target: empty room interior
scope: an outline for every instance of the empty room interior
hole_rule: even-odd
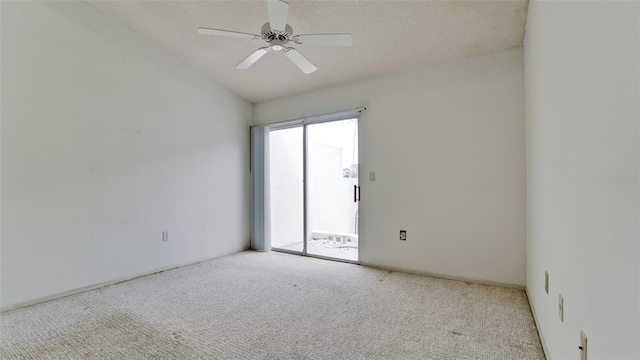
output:
[[[640,359],[640,1],[304,1],[298,0],[204,1],[0,1],[0,359]]]

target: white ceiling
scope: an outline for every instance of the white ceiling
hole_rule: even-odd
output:
[[[111,17],[148,37],[231,90],[252,102],[259,102],[356,80],[496,51],[522,45],[528,4],[526,0],[502,1],[309,1],[290,0],[288,21],[296,34],[333,33],[352,33],[354,43],[353,47],[338,47],[293,45],[320,69],[308,76],[303,73],[280,52],[271,51],[247,70],[237,70],[233,67],[255,50],[265,44],[261,41],[196,34],[198,26],[259,34],[261,25],[268,21],[266,1],[90,1],[90,3]]]

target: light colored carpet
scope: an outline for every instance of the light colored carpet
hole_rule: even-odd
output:
[[[389,271],[280,253],[244,252],[230,256],[153,275],[9,312],[0,315],[0,355],[7,359],[402,359],[545,359],[525,294],[522,290],[482,285]]]

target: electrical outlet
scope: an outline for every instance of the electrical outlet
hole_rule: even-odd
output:
[[[580,344],[579,348],[580,352],[580,360],[587,360],[587,338],[583,331],[581,329],[580,334]]]
[[[549,275],[547,271],[545,271],[545,290],[548,295],[549,292]]]
[[[400,235],[399,240],[404,241],[408,240],[407,239],[407,234],[406,230],[400,230]]]
[[[169,241],[170,237],[169,231],[167,230],[163,230],[162,233],[162,241],[165,242]]]
[[[561,294],[559,296],[559,308],[558,306],[560,320],[563,322],[564,321],[563,318],[564,309],[563,298]]]

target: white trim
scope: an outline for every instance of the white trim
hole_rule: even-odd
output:
[[[512,284],[472,278],[453,276],[421,271],[417,271],[405,268],[399,267],[392,267],[371,263],[360,261],[360,265],[366,266],[374,268],[382,269],[413,274],[422,275],[438,278],[460,281],[468,282],[486,285],[496,286],[519,289],[520,290],[525,290],[525,286],[516,284]]]
[[[231,255],[241,252],[249,250],[249,246],[245,246],[243,249],[234,252],[213,257],[204,258],[190,262],[158,268],[150,271],[141,273],[131,276],[120,278],[113,280],[99,283],[59,293],[31,300],[18,303],[0,308],[0,313],[18,309],[58,299],[77,294],[120,283],[147,276],[196,264]]]
[[[548,349],[544,340],[544,339],[535,310],[529,296],[528,288],[525,287],[525,292],[534,320],[539,337],[541,342],[545,357],[547,360],[551,360],[551,357],[549,356]]]

